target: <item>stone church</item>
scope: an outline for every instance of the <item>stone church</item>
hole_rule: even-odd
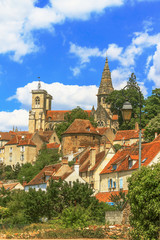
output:
[[[64,117],[66,112],[70,112],[71,111],[63,110],[51,110],[51,106],[52,96],[48,94],[46,90],[41,89],[41,87],[40,82],[39,82],[37,90],[32,90],[32,109],[29,113],[29,133],[33,133],[37,130],[41,130],[46,131],[53,130],[55,125],[64,121]],[[105,102],[106,98],[114,89],[112,85],[111,73],[109,69],[108,63],[108,59],[106,57],[106,60],[104,68],[100,85],[97,96],[97,108],[95,111],[94,107],[90,110],[85,110],[88,114],[89,116],[93,116],[95,121],[96,122],[97,122],[98,127],[107,127],[113,129],[115,132],[118,128],[118,117],[117,115],[113,115],[111,111],[110,110],[110,105]]]

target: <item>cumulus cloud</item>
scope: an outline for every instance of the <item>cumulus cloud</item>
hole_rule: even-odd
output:
[[[19,110],[15,110],[12,112],[3,112],[5,111],[0,112],[0,131],[8,131],[13,129],[13,125],[14,127],[18,127],[19,131],[20,129],[27,130],[28,128],[28,111],[26,110],[21,109]]]
[[[153,64],[150,68],[148,74],[148,79],[153,81],[154,82],[156,87],[160,87],[160,43],[159,45],[158,43],[157,48],[154,54],[153,59]]]
[[[49,84],[42,82],[41,83],[41,89],[45,89],[47,92],[53,96],[53,109],[56,110],[69,110],[79,106],[84,109],[91,109],[93,105],[96,105],[96,95],[98,91],[98,88],[94,85],[87,86],[69,85],[65,85],[61,83],[57,82]],[[10,101],[14,99],[17,99],[22,105],[26,110],[31,109],[31,100],[32,102],[31,95],[31,90],[37,89],[37,82],[32,82],[20,88],[17,88],[16,93],[16,94],[8,99]]]
[[[0,3],[0,54],[8,53],[11,58],[15,61],[22,62],[22,57],[27,54],[32,53],[38,51],[38,46],[36,46],[33,32],[36,30],[45,29],[50,31],[54,31],[54,25],[62,23],[67,19],[75,19],[86,20],[90,17],[91,13],[101,13],[104,9],[108,7],[119,6],[123,4],[123,0],[85,0],[50,0],[48,5],[47,5],[42,8],[37,7],[36,4],[37,0],[1,0]]]
[[[154,85],[160,87],[160,76],[159,72],[160,66],[160,33],[155,34],[151,34],[149,27],[152,25],[147,22],[144,32],[137,32],[133,33],[133,36],[131,42],[128,46],[124,47],[118,45],[114,43],[109,44],[107,49],[103,49],[101,50],[97,47],[91,48],[84,46],[79,46],[71,42],[69,52],[77,57],[80,63],[79,65],[72,69],[74,75],[80,74],[81,69],[81,65],[84,63],[87,65],[93,57],[100,57],[105,58],[106,54],[110,62],[111,61],[118,61],[117,69],[113,69],[112,76],[115,88],[118,89],[126,83],[131,72],[135,72],[134,71],[138,57],[142,55],[146,50],[151,49],[154,55],[149,55],[146,60],[146,66],[144,66],[145,72],[149,80],[151,80],[156,84]],[[143,91],[146,96],[146,90],[143,85]],[[151,65],[152,63],[153,61],[153,65]],[[156,47],[156,52],[155,50]]]

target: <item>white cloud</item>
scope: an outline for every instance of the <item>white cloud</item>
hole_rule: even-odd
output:
[[[35,30],[45,29],[50,31],[54,31],[54,25],[59,23],[63,23],[67,18],[72,19],[82,19],[80,20],[88,19],[92,13],[101,13],[105,8],[115,6],[119,6],[123,4],[123,0],[59,0],[50,0],[49,4],[42,8],[35,7],[37,0],[0,0],[0,54],[8,53],[13,60],[21,62],[23,56],[30,53],[38,51],[38,46],[36,46],[34,37],[33,32]]]
[[[90,58],[93,57],[106,57],[106,49],[103,49],[101,52],[98,47],[93,48],[83,47],[77,45],[73,43],[70,43],[70,47],[69,51],[70,53],[75,55],[76,56],[80,59],[80,62],[81,64],[90,62]]]
[[[148,75],[148,79],[153,81],[154,82],[156,87],[160,87],[160,43],[159,45],[158,43],[157,48],[154,54],[153,59],[153,65],[150,67]]]
[[[41,83],[41,89],[43,89],[47,90],[47,92],[53,96],[53,109],[56,110],[56,109],[63,110],[67,109],[69,110],[74,108],[78,106],[82,107],[84,109],[91,109],[93,105],[96,105],[96,95],[98,91],[98,88],[94,85],[87,86],[69,85],[65,85],[61,83],[57,82],[49,84],[42,82]],[[32,102],[31,95],[31,90],[37,89],[37,82],[33,82],[28,84],[23,87],[17,89],[16,94],[8,99],[9,100],[17,99],[22,105],[23,107],[27,109],[31,109],[31,100]]]
[[[5,111],[0,112],[0,131],[8,131],[13,129],[13,125],[15,127],[17,126],[19,130],[22,129],[28,129],[28,111],[21,109],[19,110],[15,110],[12,112],[3,112]]]

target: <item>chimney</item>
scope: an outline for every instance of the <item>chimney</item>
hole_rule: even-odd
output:
[[[79,165],[78,158],[77,158],[75,163],[74,166],[74,170],[79,176]]]
[[[137,121],[135,124],[135,130],[138,131],[139,131],[139,125]]]
[[[91,169],[95,164],[96,160],[96,148],[95,147],[91,147],[90,150],[90,165]]]
[[[68,157],[63,157],[62,160],[62,164],[64,165],[68,165]]]
[[[23,185],[22,183],[23,187],[25,187],[27,183],[27,181],[23,181]]]
[[[155,138],[157,138],[158,134],[159,133],[155,132]]]

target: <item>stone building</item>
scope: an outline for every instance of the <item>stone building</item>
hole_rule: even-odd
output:
[[[106,60],[104,68],[102,75],[101,82],[98,90],[97,99],[97,110],[95,110],[93,106],[92,111],[92,113],[94,117],[95,122],[97,122],[99,128],[100,127],[108,127],[114,130],[114,133],[118,128],[118,115],[113,115],[113,114],[110,109],[110,104],[106,103],[106,99],[109,94],[113,92],[114,89],[112,84],[111,73],[109,69],[108,61],[107,57]]]
[[[62,135],[62,150],[63,156],[64,156],[71,153],[72,152],[78,152],[79,148],[85,147],[85,148],[89,146],[92,147],[96,145],[100,146],[101,140],[101,136],[92,125],[89,120],[79,119],[75,119],[74,121],[69,127]]]

